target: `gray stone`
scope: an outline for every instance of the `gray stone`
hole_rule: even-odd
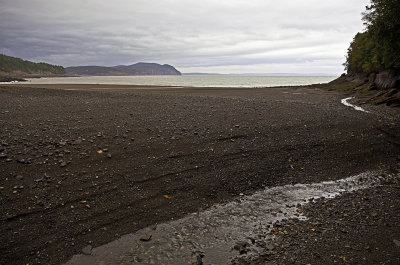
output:
[[[248,251],[249,244],[246,242],[237,242],[234,247],[234,249],[238,251],[241,254],[246,254]]]
[[[82,250],[82,253],[86,255],[91,255],[92,251],[92,246],[90,245],[85,246]]]
[[[142,241],[150,241],[152,236],[151,234],[144,234],[146,235],[142,235],[139,240]]]
[[[275,246],[273,244],[269,243],[267,244],[266,245],[266,249],[268,249],[270,251],[275,249]]]

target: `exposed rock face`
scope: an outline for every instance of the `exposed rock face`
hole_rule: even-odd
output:
[[[326,88],[330,90],[334,90],[354,96],[366,103],[375,104],[385,104],[394,107],[400,107],[400,72],[394,72],[386,71],[388,72],[374,73],[359,73],[345,74],[327,84]]]
[[[378,88],[387,89],[396,88],[400,88],[400,75],[398,72],[397,74],[392,72],[383,72],[376,74],[374,81],[374,82]]]
[[[137,63],[129,66],[121,65],[112,67],[96,66],[89,66],[67,67],[66,70],[68,75],[87,75],[110,76],[118,76],[141,75],[182,75],[179,71],[172,66],[167,64],[162,65],[154,63]]]
[[[339,76],[339,79],[343,79],[347,81],[354,82],[369,82],[369,78],[368,74],[364,73],[356,73],[352,74],[342,74],[340,78]]]
[[[400,73],[388,71],[387,72],[385,71],[386,72],[376,73],[369,73],[371,74],[363,73],[345,74],[340,77],[347,81],[354,82],[372,83],[371,84],[371,88],[385,90],[387,90],[395,88],[400,88]]]

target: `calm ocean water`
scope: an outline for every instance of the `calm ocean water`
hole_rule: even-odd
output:
[[[209,75],[205,76],[193,75],[183,75],[181,76],[96,76],[74,77],[61,77],[51,78],[29,79],[27,83],[38,84],[104,84],[127,85],[143,85],[166,86],[199,87],[261,87],[284,86],[290,86],[305,85],[321,83],[326,83],[336,78],[336,76],[249,76]]]

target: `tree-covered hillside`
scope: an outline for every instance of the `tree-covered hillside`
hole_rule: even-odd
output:
[[[100,66],[87,66],[67,67],[66,71],[68,75],[76,75],[109,76],[116,76],[153,75],[182,75],[179,71],[172,66],[166,64],[162,65],[155,63],[146,63],[140,62],[142,63],[131,64],[133,65],[122,65],[110,67]]]
[[[389,70],[400,71],[400,0],[371,0],[371,5],[366,7],[366,11],[363,14],[363,20],[366,27],[366,31],[362,33],[358,33],[355,37],[348,50],[347,59],[345,65],[348,73],[362,73],[379,72]]]
[[[65,70],[62,66],[58,66],[45,63],[36,63],[24,60],[21,59],[0,54],[0,75],[9,75],[25,77],[33,76],[63,75],[65,74]]]

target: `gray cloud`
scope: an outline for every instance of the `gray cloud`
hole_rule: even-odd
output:
[[[43,0],[0,0],[0,52],[10,55],[36,61],[44,61],[65,66],[78,65],[106,65],[129,64],[141,61],[165,63],[172,64],[182,71],[228,72],[325,72],[337,74],[341,72],[346,50],[355,33],[363,29],[360,14],[369,2],[368,0],[343,0],[329,1],[305,0],[301,1],[275,0],[205,0],[201,1],[187,0],[116,0],[112,1],[92,0],[47,1]]]

